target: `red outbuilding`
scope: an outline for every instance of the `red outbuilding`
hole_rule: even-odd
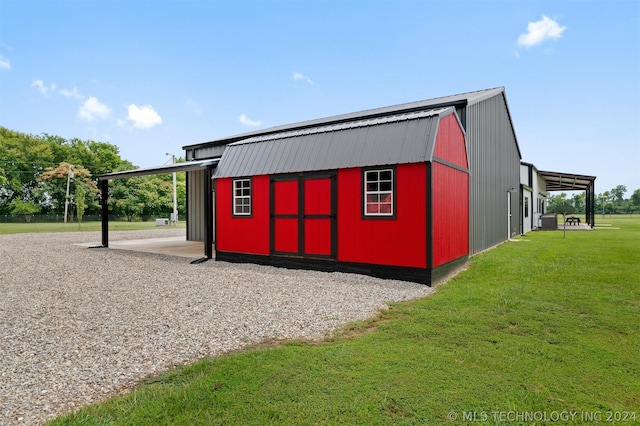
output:
[[[277,266],[360,273],[385,278],[400,279],[430,284],[467,260],[469,255],[469,172],[465,132],[454,107],[439,108],[273,133],[249,138],[227,145],[214,174],[216,260],[257,263]]]

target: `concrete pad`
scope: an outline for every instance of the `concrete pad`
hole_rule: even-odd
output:
[[[168,237],[144,239],[122,240],[109,241],[109,249],[126,250],[144,252],[191,258],[196,259],[204,257],[204,242],[198,241],[187,241],[184,236],[179,236],[175,237]],[[83,246],[99,246],[100,242],[93,244],[80,244]]]
[[[558,230],[562,230],[566,229],[568,231],[589,231],[593,230],[590,225],[589,225],[585,223],[580,223],[582,224],[572,225],[567,224],[565,229],[565,224],[558,224]]]

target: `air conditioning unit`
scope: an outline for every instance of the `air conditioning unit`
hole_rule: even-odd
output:
[[[157,219],[156,220],[156,226],[168,226],[169,224],[169,219],[165,218],[159,218]]]

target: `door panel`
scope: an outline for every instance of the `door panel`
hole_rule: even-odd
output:
[[[288,176],[276,177],[272,181],[272,202],[271,210],[272,218],[271,222],[272,226],[271,250],[273,255],[294,256],[335,259],[336,255],[335,245],[337,228],[336,223],[336,179],[335,174],[305,174],[294,177]]]
[[[275,218],[273,231],[274,235],[273,250],[277,252],[297,254],[299,250],[298,251],[299,240],[298,236],[299,222],[298,218]]]
[[[306,177],[304,181],[304,255],[313,255],[332,256],[332,222],[335,218],[331,215],[333,210],[332,187],[333,178],[329,177]]]
[[[331,215],[332,211],[332,178],[307,178],[304,182],[304,215]]]
[[[274,194],[274,207],[273,212],[277,215],[298,215],[298,180],[282,180],[280,181],[275,181],[273,186]]]
[[[304,218],[304,255],[313,255],[332,256],[332,219],[328,218]]]
[[[272,252],[277,252],[295,254],[299,253],[299,232],[298,183],[297,179],[277,180],[272,182],[272,227]]]

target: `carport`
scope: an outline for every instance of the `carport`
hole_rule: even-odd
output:
[[[101,186],[101,213],[102,223],[101,227],[102,235],[101,247],[109,248],[109,181],[115,179],[121,179],[149,175],[178,172],[203,171],[202,183],[204,191],[203,215],[204,219],[204,257],[193,262],[197,263],[208,260],[213,258],[213,240],[214,220],[212,186],[212,181],[213,173],[217,166],[219,158],[196,161],[191,161],[149,168],[144,168],[110,173],[98,176]]]
[[[543,177],[546,182],[546,188],[547,192],[556,191],[575,191],[577,190],[586,192],[585,207],[585,220],[592,228],[595,227],[595,176],[580,175],[567,173],[544,171],[538,171],[539,176]]]

